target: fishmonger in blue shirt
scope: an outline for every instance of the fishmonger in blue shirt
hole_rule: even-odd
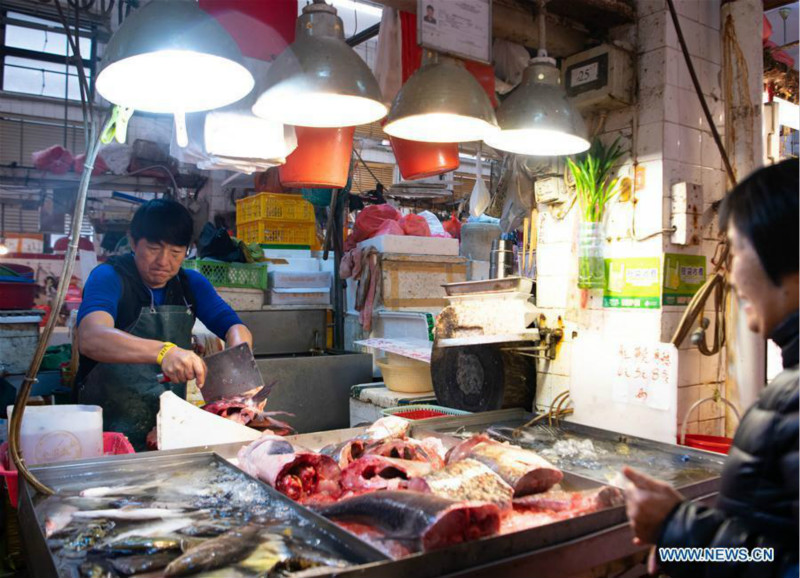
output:
[[[158,199],[147,202],[136,211],[130,226],[130,236],[133,253],[112,259],[94,269],[85,284],[82,304],[78,316],[79,367],[76,382],[78,402],[102,406],[105,430],[124,433],[138,452],[146,448],[146,436],[155,425],[160,395],[169,389],[185,399],[187,380],[194,379],[202,387],[206,371],[205,362],[191,350],[191,333],[196,317],[230,347],[247,342],[252,349],[252,335],[233,310],[222,300],[208,280],[197,272],[180,268],[192,240],[193,224],[189,211],[175,200]],[[161,372],[171,381],[163,385],[156,377]]]

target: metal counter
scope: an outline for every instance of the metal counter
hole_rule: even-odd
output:
[[[328,352],[320,355],[302,355],[287,357],[256,357],[257,365],[266,384],[277,383],[269,397],[266,409],[270,411],[285,411],[295,415],[287,420],[299,433],[347,428],[349,423],[350,386],[372,381],[372,354]]]
[[[347,578],[371,578],[465,576],[493,578],[497,576],[540,576],[544,578],[571,575],[630,556],[636,557],[629,566],[641,561],[645,549],[633,545],[623,505],[530,529],[457,545],[433,552],[415,554],[399,560],[371,562],[327,574]],[[412,428],[412,435],[419,436],[432,432],[436,435],[445,435],[449,432],[483,429],[493,424],[522,423],[530,416],[519,410],[501,410],[477,415],[441,418],[418,423]],[[50,555],[34,513],[30,488],[23,483],[21,487],[20,518],[29,558]],[[363,432],[363,427],[294,436],[289,441],[314,449],[349,438]],[[714,477],[680,488],[689,497],[705,501],[713,500],[719,485],[719,477]],[[161,459],[212,451],[223,457],[233,458],[241,444],[228,444],[220,446],[154,454]],[[625,436],[627,442],[641,443],[659,452],[688,453],[698,458],[720,457],[715,454]],[[99,468],[112,470],[118,466],[154,458],[139,455],[108,458],[96,462]],[[598,482],[565,470],[565,489],[597,488]],[[568,424],[566,428],[578,428],[582,433],[613,439],[621,434]],[[36,473],[46,470],[51,477],[81,464],[75,463],[35,468]]]

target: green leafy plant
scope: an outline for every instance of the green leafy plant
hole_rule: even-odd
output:
[[[624,153],[619,143],[620,136],[607,148],[600,139],[595,139],[589,150],[577,156],[573,159],[567,158],[568,165],[575,182],[583,222],[597,223],[602,221],[607,203],[619,192],[619,179],[612,176],[611,169]]]

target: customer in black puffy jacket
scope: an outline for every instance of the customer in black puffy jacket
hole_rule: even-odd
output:
[[[797,158],[756,171],[730,192],[721,205],[720,223],[727,231],[731,246],[730,280],[747,319],[749,329],[771,339],[781,347],[784,370],[768,385],[742,418],[722,473],[720,493],[714,508],[686,500],[670,486],[629,468],[623,471],[632,484],[626,492],[628,516],[634,531],[636,543],[657,545],[650,558],[650,573],[659,569],[673,577],[798,576],[798,339],[798,295],[800,277],[798,273],[798,197],[800,189]],[[774,562],[677,562],[664,560],[662,547],[718,548],[773,548]]]

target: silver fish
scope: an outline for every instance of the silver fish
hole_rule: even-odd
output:
[[[126,507],[117,509],[92,510],[88,511],[78,511],[73,514],[73,517],[86,519],[101,518],[106,519],[135,521],[136,520],[152,520],[162,518],[171,518],[184,516],[187,514],[182,510],[169,510],[161,508],[147,508]]]
[[[182,518],[171,518],[159,521],[146,525],[136,526],[138,527],[113,537],[106,545],[118,541],[127,539],[136,536],[147,537],[164,536],[180,530],[194,523],[193,519],[186,517]]]
[[[165,570],[164,575],[169,578],[194,574],[204,571],[213,570],[234,564],[246,557],[255,549],[260,528],[251,524],[231,531],[216,538],[210,539],[191,549],[169,564]]]
[[[78,508],[69,504],[64,503],[57,498],[49,498],[50,501],[43,508],[45,536],[49,538],[64,529],[72,520],[75,513],[78,512]]]

